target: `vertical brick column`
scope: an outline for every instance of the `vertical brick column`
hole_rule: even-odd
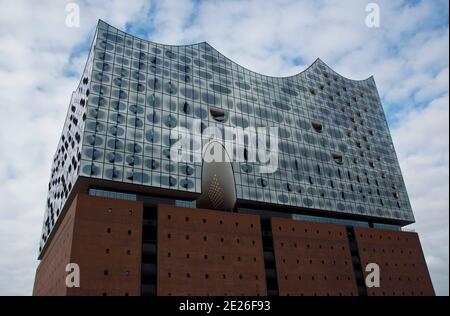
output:
[[[354,227],[355,235],[357,242],[359,254],[363,271],[367,275],[368,273],[364,271],[368,263],[376,263],[380,268],[380,287],[367,288],[367,294],[371,296],[408,296],[435,295],[435,294],[417,233]]]
[[[328,295],[335,296],[349,296],[358,295],[357,289],[345,226],[330,224],[325,224],[277,218],[272,218],[272,228],[278,283],[279,295],[314,296],[324,296]]]
[[[113,199],[79,194],[73,201],[63,219],[44,256],[37,271],[34,294],[40,295],[140,295],[142,241],[142,226],[143,206],[141,202]],[[68,262],[79,264],[80,270],[80,288],[66,288],[65,283],[66,272],[65,267]]]
[[[199,209],[194,209],[164,205],[158,206],[157,271],[157,295],[266,295],[265,275],[261,234],[260,221],[258,216]]]

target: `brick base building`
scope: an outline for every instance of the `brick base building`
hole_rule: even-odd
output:
[[[419,295],[435,295],[432,286],[418,237],[416,233],[310,222],[270,216],[192,208],[95,196],[80,193],[73,200],[43,256],[37,271],[33,295],[137,295],[248,296],[285,295],[298,296]],[[363,268],[369,263],[377,263],[380,268],[380,288],[366,288],[364,280],[367,273]],[[65,281],[67,274],[64,267],[69,263],[77,263],[80,268],[80,288],[66,288]]]

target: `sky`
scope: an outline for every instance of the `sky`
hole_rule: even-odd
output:
[[[300,0],[228,0],[218,1],[180,0],[77,1],[49,0],[34,1],[16,0],[0,0],[0,295],[31,295],[37,261],[37,254],[52,160],[62,130],[72,91],[78,86],[98,19],[102,19],[118,28],[151,41],[167,44],[187,44],[206,41],[226,56],[249,69],[272,76],[287,76],[301,72],[319,57],[340,74],[350,79],[363,79],[374,75],[387,117],[417,223],[405,228],[418,232],[436,292],[440,295],[449,295],[449,9],[447,1],[357,0],[304,1]],[[366,5],[370,2],[377,4],[380,12],[380,27],[369,28],[366,24]],[[80,27],[67,27],[67,3],[76,3],[80,10]]]

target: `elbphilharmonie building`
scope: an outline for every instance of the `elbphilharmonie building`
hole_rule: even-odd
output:
[[[224,56],[206,42],[180,46],[164,45],[140,39],[99,21],[82,78],[70,101],[68,113],[52,165],[39,252],[40,265],[36,276],[35,295],[430,295],[434,293],[417,233],[402,231],[402,227],[415,221],[379,95],[373,77],[363,80],[352,80],[339,75],[319,59],[302,72],[291,77],[271,77],[248,70]],[[172,133],[181,129],[193,131],[188,143],[193,150],[206,148],[229,131],[243,131],[244,143],[234,146],[219,146],[229,157],[242,156],[223,162],[206,162],[189,155],[184,161],[175,160],[173,148],[181,142]],[[262,171],[268,162],[258,161],[248,147],[254,132],[265,128],[275,130],[276,139],[267,139],[273,169]],[[69,288],[64,284],[65,266],[69,262],[80,263],[82,287]],[[384,273],[380,287],[371,287],[365,283],[366,265],[376,263]]]

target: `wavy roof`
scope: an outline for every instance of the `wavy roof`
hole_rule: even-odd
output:
[[[296,74],[289,76],[272,76],[260,73],[250,69],[236,62],[230,58],[223,54],[206,41],[196,43],[180,45],[174,45],[154,42],[147,39],[141,38],[121,30],[115,27],[100,19],[99,21],[99,25],[102,23],[106,24],[109,28],[112,28],[134,39],[155,45],[166,47],[178,48],[183,47],[194,47],[200,45],[205,45],[214,51],[220,56],[226,60],[242,68],[251,73],[268,78],[279,79],[288,79],[297,77],[308,73],[311,68],[316,65],[323,65],[332,73],[347,81],[358,83],[359,82],[365,82],[373,79],[373,74],[367,78],[363,79],[352,79],[344,76],[340,74],[330,67],[330,66],[318,57],[315,61],[302,71]]]

